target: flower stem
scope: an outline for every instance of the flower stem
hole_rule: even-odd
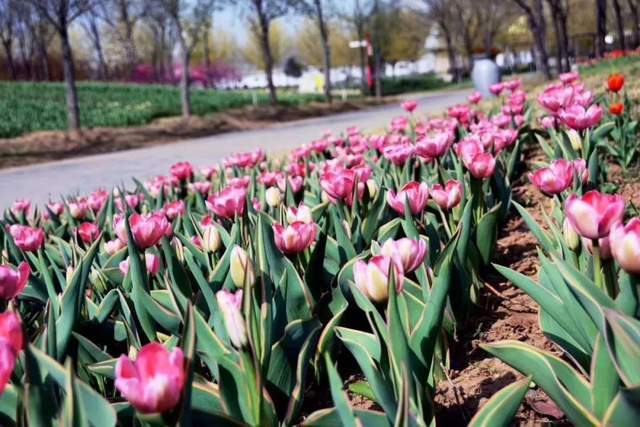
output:
[[[597,287],[603,290],[602,264],[599,243],[598,239],[592,239],[592,250],[594,263],[593,265],[594,281]]]

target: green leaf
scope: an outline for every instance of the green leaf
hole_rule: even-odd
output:
[[[517,203],[518,202],[513,201],[513,205],[514,205],[532,233],[535,236],[539,243],[545,251],[545,252],[550,253],[556,250],[556,246],[545,231],[544,232],[537,222],[529,213],[524,207]]]
[[[505,427],[510,425],[529,387],[531,380],[530,376],[513,383],[505,387],[493,395],[489,401],[482,406],[469,423],[469,427]]]
[[[592,392],[592,404],[594,416],[599,419],[603,418],[607,409],[617,393],[620,381],[602,335],[598,334],[594,348],[590,376],[591,374]]]
[[[352,408],[349,404],[348,398],[342,389],[342,381],[333,363],[332,363],[328,354],[326,354],[325,357],[326,367],[329,380],[331,396],[335,406],[336,411],[339,417],[340,425],[347,427],[359,427],[361,424],[355,415]]]
[[[624,384],[629,388],[633,388],[640,387],[640,321],[631,317],[610,309],[604,309],[606,323],[605,340],[610,354],[616,369]]]

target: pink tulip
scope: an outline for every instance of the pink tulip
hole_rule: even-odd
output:
[[[58,216],[62,214],[64,210],[64,204],[60,202],[51,202],[47,203],[47,207],[54,215]]]
[[[45,238],[44,231],[38,228],[33,228],[22,225],[14,224],[9,227],[9,232],[13,238],[17,247],[26,252],[34,252],[43,246]]]
[[[115,239],[110,241],[105,242],[104,246],[106,253],[110,255],[114,255],[116,253],[120,250],[126,247],[126,242],[123,242],[118,238]]]
[[[521,80],[519,79],[514,79],[503,82],[504,89],[513,92],[521,88]]]
[[[232,178],[227,181],[227,186],[230,187],[236,188],[247,189],[251,181],[251,177],[247,175],[245,175],[245,176]]]
[[[175,201],[166,203],[163,209],[165,214],[169,220],[173,220],[180,216],[185,214],[186,208],[184,200],[177,200]]]
[[[77,233],[78,235],[84,243],[89,244],[93,243],[98,237],[100,233],[100,229],[96,224],[89,222],[83,222],[77,229]]]
[[[164,214],[159,213],[147,214],[141,215],[137,213],[132,214],[129,218],[129,223],[133,237],[137,247],[142,250],[146,249],[157,244],[165,235],[169,235],[171,231],[171,225]],[[123,242],[127,242],[128,239],[124,222],[124,218],[120,215],[114,215],[114,229],[119,239]]]
[[[415,215],[420,214],[425,208],[428,202],[429,190],[427,183],[420,183],[413,181],[406,184],[396,193],[389,189],[387,196],[388,203],[398,214],[403,215],[405,214],[405,201],[408,200],[409,206],[412,214]]]
[[[294,255],[302,252],[311,246],[316,239],[317,233],[317,225],[314,223],[295,222],[285,228],[279,224],[273,224],[274,237],[276,245],[285,255]]]
[[[450,117],[458,120],[463,125],[467,124],[470,120],[472,113],[468,105],[458,105],[448,108],[447,112]]]
[[[412,113],[417,107],[417,102],[412,100],[406,100],[408,101],[404,101],[401,105],[403,109],[409,113]]]
[[[301,222],[307,224],[313,223],[313,218],[311,210],[309,207],[303,204],[301,204],[297,207],[288,207],[286,211],[286,218],[288,224],[292,224],[295,222]]]
[[[19,353],[23,348],[23,333],[20,319],[17,314],[10,311],[6,311],[0,314],[0,395],[2,394],[8,382],[15,365]]]
[[[290,186],[293,193],[295,194],[299,193],[302,189],[304,185],[304,178],[301,176],[290,176],[285,179],[284,176],[277,180],[277,185],[280,190],[284,193],[286,189],[287,180]]]
[[[75,219],[81,219],[85,217],[87,212],[89,209],[89,204],[85,198],[78,198],[77,200],[68,202],[68,207],[70,215]]]
[[[193,191],[199,193],[204,196],[206,196],[210,191],[212,186],[211,182],[205,181],[198,181],[193,183],[192,183],[190,187]]]
[[[599,255],[602,260],[607,260],[612,258],[611,243],[610,237],[606,237],[598,239]],[[593,254],[593,239],[582,238],[581,240],[584,247],[589,253]]]
[[[320,182],[322,188],[333,202],[341,200],[345,202],[347,205],[351,206],[353,202],[353,198],[354,188],[358,179],[358,195],[360,198],[364,191],[364,181],[359,180],[354,170],[341,168],[343,169],[329,169],[321,175]]]
[[[267,171],[262,173],[258,178],[258,182],[265,185],[265,187],[269,187],[277,185],[278,181],[283,178],[284,178],[284,174],[280,171],[270,172],[272,171]]]
[[[233,187],[229,186],[209,197],[206,202],[207,207],[217,215],[223,218],[232,219],[236,216],[241,216],[245,213],[247,192],[245,188]]]
[[[432,159],[438,158],[445,154],[450,147],[455,137],[453,133],[448,131],[446,132],[440,132],[432,135],[428,135],[418,140],[416,147],[416,154],[422,157]]]
[[[540,124],[546,129],[555,129],[557,126],[557,119],[553,116],[546,116],[540,119]]]
[[[160,259],[157,255],[147,252],[145,254],[145,264],[147,272],[153,276],[154,276],[158,273],[160,265]],[[124,276],[126,276],[129,270],[129,257],[126,259],[119,263],[119,269]]]
[[[562,108],[569,105],[573,102],[574,90],[570,87],[551,85],[546,88],[538,97],[538,102],[551,113],[555,113]]]
[[[622,220],[624,213],[624,199],[618,195],[608,195],[592,190],[580,197],[573,194],[565,201],[565,209],[568,220],[578,234],[589,239],[596,239],[607,237],[613,224]]]
[[[614,224],[609,235],[612,255],[624,270],[632,274],[640,274],[640,218],[632,218],[626,225],[621,222]]]
[[[387,146],[383,148],[382,153],[383,157],[391,161],[395,166],[401,166],[405,164],[407,160],[413,156],[414,152],[414,146],[408,143],[406,144],[396,144]]]
[[[427,246],[425,241],[421,240],[415,240],[407,238],[402,238],[397,240],[387,240],[381,248],[381,254],[388,257],[397,257],[403,269],[404,273],[408,273],[416,270],[423,262],[426,256]]]
[[[353,273],[355,285],[363,294],[367,298],[378,303],[384,302],[388,299],[389,273],[392,265],[395,273],[396,288],[399,293],[402,289],[404,280],[404,272],[398,258],[394,258],[382,255],[378,255],[373,257],[367,262],[360,260],[356,262],[353,268]]]
[[[193,174],[193,169],[192,165],[188,162],[179,162],[174,164],[170,168],[170,172],[173,177],[180,181],[186,181],[190,179]]]
[[[499,96],[501,93],[505,88],[504,83],[494,83],[496,84],[492,84],[489,89],[491,93],[497,96]]]
[[[434,184],[430,190],[431,197],[438,205],[442,209],[446,211],[458,205],[461,199],[463,191],[463,186],[458,180],[450,180],[446,183],[444,188],[439,184]]]
[[[134,363],[125,355],[120,356],[116,364],[115,371],[116,380],[115,385],[122,395],[139,411],[143,413],[160,413],[170,410],[176,406],[180,399],[185,380],[184,357],[182,350],[176,346],[170,353],[162,344],[153,342],[143,346]]]
[[[253,168],[265,159],[266,155],[262,149],[258,149],[252,152],[238,153],[228,157],[222,162],[225,167],[232,167],[236,166],[242,168]]]
[[[88,198],[88,202],[89,206],[94,213],[96,213],[100,211],[107,201],[109,197],[109,192],[103,189],[99,189],[90,194]]]
[[[127,206],[133,210],[137,208],[141,201],[145,199],[143,194],[125,194],[124,199]],[[122,197],[119,196],[114,199],[116,207],[119,211],[124,211],[127,209],[123,206]]]
[[[29,265],[25,262],[21,262],[16,271],[10,265],[0,265],[0,298],[6,300],[10,300],[21,294],[28,280],[31,271]]]
[[[582,106],[574,104],[564,109],[559,110],[558,114],[561,121],[570,128],[576,130],[582,130],[593,127],[599,123],[602,117],[603,111],[601,107],[597,105],[592,105],[587,109]]]
[[[529,180],[539,189],[544,193],[548,195],[552,195],[559,194],[572,186],[574,174],[574,167],[572,162],[564,159],[552,161],[551,166],[538,169],[534,172],[529,174]]]
[[[559,78],[562,83],[566,85],[573,83],[579,79],[579,75],[578,72],[574,71],[572,72],[566,72],[559,75]]]
[[[19,216],[21,214],[27,215],[28,214],[31,207],[31,201],[28,199],[18,199],[13,202],[13,203],[11,207],[11,211],[15,216]]]
[[[496,160],[490,153],[480,153],[475,155],[471,161],[465,164],[472,176],[478,179],[485,179],[490,177],[493,173],[495,168]]]
[[[245,322],[241,311],[243,295],[243,290],[240,289],[233,293],[225,289],[216,292],[216,297],[223,319],[226,331],[233,345],[239,349],[243,347],[247,344],[247,336]]]
[[[472,104],[478,104],[482,99],[482,95],[480,92],[476,91],[475,91],[470,95],[468,97],[468,102]]]

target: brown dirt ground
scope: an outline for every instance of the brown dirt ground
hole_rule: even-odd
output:
[[[400,102],[398,97],[389,97],[381,100],[365,99],[329,104],[316,102],[301,106],[291,107],[248,107],[230,110],[224,113],[186,118],[176,117],[159,119],[147,125],[134,127],[114,128],[107,127],[87,129],[72,133],[61,131],[47,131],[37,132],[11,139],[0,139],[0,168],[30,164],[85,155],[96,154],[175,142],[189,138],[201,137],[233,131],[254,129],[267,127],[275,123],[357,110],[377,105]]]

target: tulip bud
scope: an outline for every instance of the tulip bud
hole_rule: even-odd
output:
[[[377,194],[378,188],[377,182],[373,179],[369,179],[366,183],[369,195],[372,199],[375,198],[376,194]]]
[[[323,203],[326,203],[330,201],[330,199],[328,195],[325,191],[322,191],[321,194],[321,199]]]
[[[265,194],[265,198],[267,205],[273,208],[274,208],[280,205],[282,201],[282,195],[280,191],[277,187],[271,187],[266,190]]]
[[[253,265],[246,251],[237,245],[232,250],[230,260],[230,271],[233,283],[240,288],[244,287],[245,284],[252,285],[255,281],[255,274]]]
[[[184,262],[184,247],[182,243],[178,238],[174,238],[173,240],[172,238],[172,244],[174,248],[177,259],[182,263]]]
[[[640,274],[640,218],[632,218],[625,226],[621,221],[614,225],[610,234],[610,243],[613,256],[623,269],[628,272],[636,275]]]
[[[203,236],[201,241],[202,247],[206,252],[214,253],[220,248],[221,244],[221,239],[220,234],[217,228],[213,225],[208,225],[204,227]]]
[[[563,223],[563,234],[565,242],[570,249],[574,251],[577,250],[580,244],[580,240],[579,236],[566,217]]]
[[[247,344],[247,336],[245,322],[241,311],[243,290],[241,289],[233,293],[225,289],[216,292],[216,297],[220,311],[222,314],[225,327],[228,335],[233,345],[237,348],[241,348]]]
[[[581,138],[579,134],[576,130],[572,129],[570,129],[566,131],[566,132],[572,147],[575,151],[579,151],[580,150],[582,146],[582,142]]]

